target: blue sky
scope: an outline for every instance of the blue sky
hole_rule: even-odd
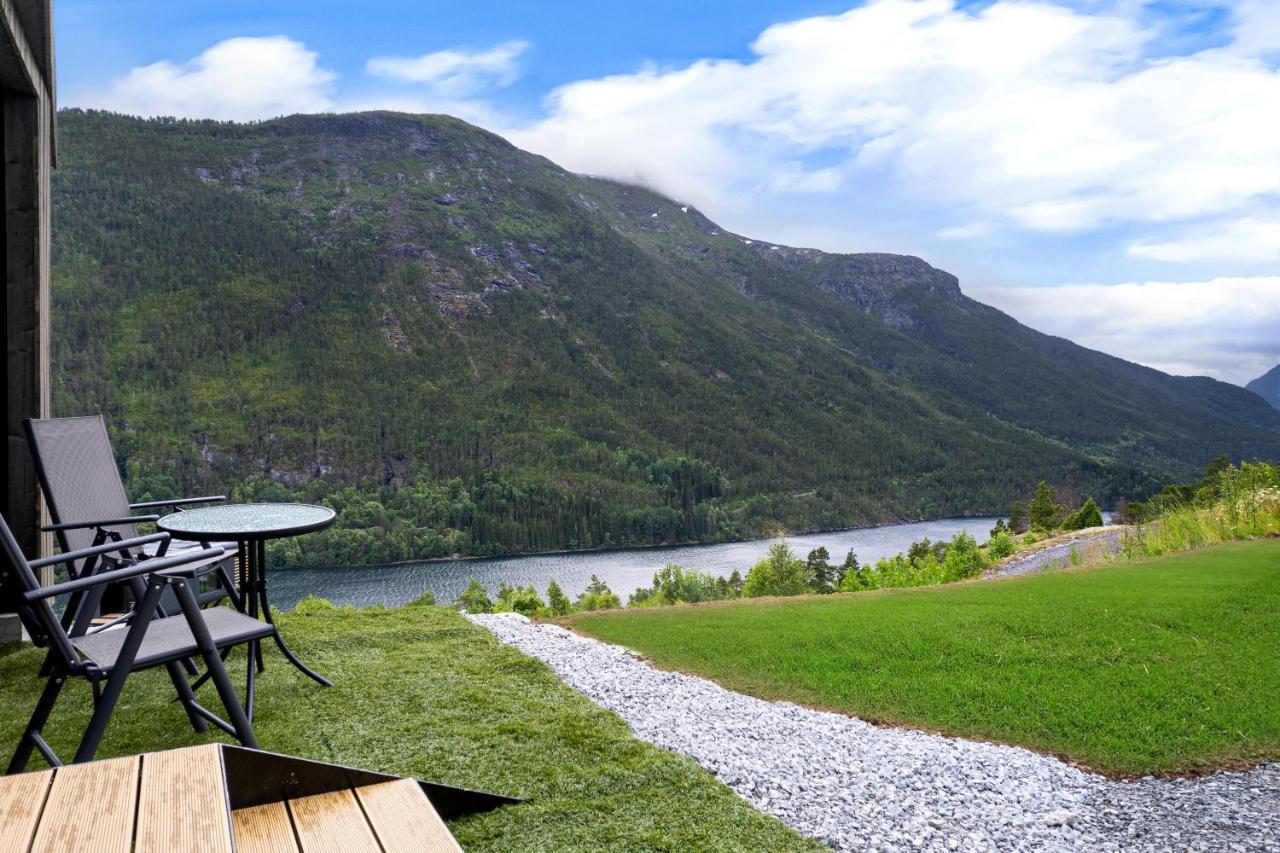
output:
[[[575,170],[642,182],[691,203],[727,227],[755,238],[838,251],[906,251],[958,274],[967,293],[997,305],[1037,328],[1172,372],[1246,381],[1280,361],[1280,109],[1280,3],[1273,0],[912,0],[759,2],[531,3],[497,2],[169,2],[56,0],[60,102],[132,113],[259,119],[285,113],[384,108],[457,114]]]

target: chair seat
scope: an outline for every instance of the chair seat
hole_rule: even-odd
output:
[[[197,655],[198,648],[184,614],[154,620],[149,625],[134,662],[133,670]],[[269,624],[226,607],[214,607],[200,611],[217,647],[223,647],[270,636],[275,629]],[[129,632],[126,626],[71,639],[77,651],[105,672],[113,668]]]

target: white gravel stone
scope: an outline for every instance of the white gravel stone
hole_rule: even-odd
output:
[[[1025,749],[874,725],[855,718],[737,694],[704,679],[656,669],[626,649],[580,636],[558,626],[533,623],[518,614],[470,615],[506,643],[548,664],[572,687],[624,719],[639,738],[691,758],[756,807],[838,850],[1020,851],[1025,850],[1213,850],[1280,851],[1280,763],[1244,773],[1219,773],[1203,779],[1114,782]]]

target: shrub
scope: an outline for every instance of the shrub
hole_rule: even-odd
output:
[[[593,574],[590,582],[586,589],[579,597],[575,607],[579,610],[599,610],[620,608],[622,606],[619,597],[610,590],[606,583],[600,580]]]
[[[809,590],[810,584],[805,563],[796,557],[785,540],[770,545],[767,556],[756,564],[749,572],[743,588],[743,595],[747,597],[756,597],[769,595],[786,596],[803,594]]]
[[[686,569],[674,564],[668,564],[655,574],[651,589],[638,588],[629,601],[630,606],[655,606],[716,600],[731,597],[732,591],[729,581],[701,572]]]
[[[492,612],[494,607],[493,603],[489,598],[485,587],[479,581],[472,579],[466,589],[454,600],[454,606],[466,612],[475,614]]]
[[[1015,553],[1017,549],[1017,543],[1010,531],[1006,530],[993,535],[987,544],[988,555],[995,560],[1001,560]]]
[[[433,606],[437,603],[433,591],[427,590],[411,601],[406,605],[410,607],[421,606]]]
[[[1049,531],[1057,529],[1062,520],[1063,513],[1061,508],[1054,500],[1051,491],[1046,482],[1042,480],[1038,484],[1035,494],[1029,506],[1030,526],[1033,531]]]
[[[547,606],[550,611],[557,616],[565,616],[573,610],[573,605],[571,601],[556,581],[552,580],[548,583],[547,590]]]
[[[1080,530],[1092,527],[1102,526],[1103,520],[1100,512],[1092,497],[1084,502],[1080,508],[1070,514],[1062,523],[1062,529],[1071,531]]]
[[[532,584],[526,587],[512,587],[504,583],[500,588],[494,607],[494,612],[517,612],[527,616],[535,616],[546,609],[546,605]]]
[[[977,543],[973,536],[962,530],[954,536],[947,548],[945,556],[941,562],[942,571],[944,578],[943,582],[976,577],[991,563],[987,553]]]

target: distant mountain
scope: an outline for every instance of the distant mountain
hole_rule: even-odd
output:
[[[1245,387],[1261,397],[1274,407],[1280,410],[1280,364],[1248,383]]]
[[[60,165],[55,174],[55,408],[62,413],[105,411],[135,495],[225,489],[238,497],[328,499],[339,505],[344,529],[306,540],[314,558],[339,562],[725,538],[907,518],[1002,511],[1039,479],[1072,483],[1104,502],[1192,474],[1217,454],[1280,458],[1280,414],[1243,389],[1215,381],[1172,377],[1037,332],[964,295],[955,277],[913,257],[877,254],[836,255],[753,240],[725,231],[694,208],[639,188],[573,174],[454,118],[383,113],[294,117],[252,124],[150,120],[68,110],[60,115]]]

